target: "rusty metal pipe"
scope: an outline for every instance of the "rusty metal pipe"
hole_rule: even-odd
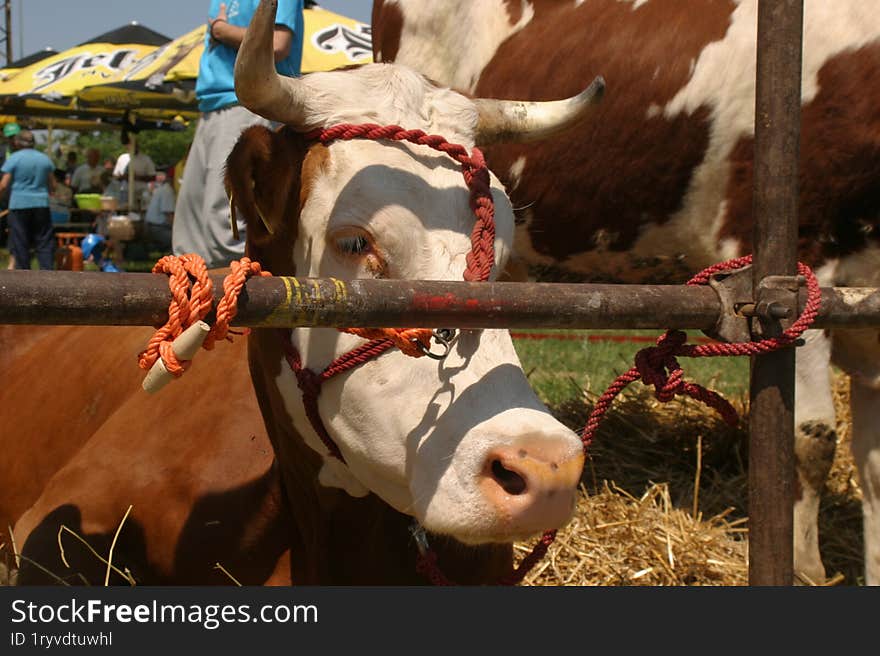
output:
[[[714,326],[722,309],[717,294],[708,287],[547,283],[477,283],[436,281],[312,279],[277,277],[251,279],[246,283],[234,325],[254,327],[311,326],[323,325],[337,327],[428,326],[470,328],[571,328],[662,329],[668,327],[708,330]],[[132,273],[128,274],[0,271],[0,324],[87,325],[155,325],[164,323],[171,298],[166,275]],[[816,327],[863,327],[880,325],[880,290],[869,288],[826,288]],[[214,274],[215,300],[219,301],[223,275]]]

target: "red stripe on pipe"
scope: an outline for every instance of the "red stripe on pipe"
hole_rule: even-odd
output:
[[[594,334],[546,333],[511,332],[511,337],[515,339],[532,340],[584,341],[593,342],[638,343],[656,343],[657,337],[642,335],[600,334]],[[715,340],[705,337],[700,336],[693,338],[693,342],[705,344],[708,343],[715,343]]]

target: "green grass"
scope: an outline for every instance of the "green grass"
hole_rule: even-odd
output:
[[[120,266],[125,272],[150,272],[156,261],[166,254],[162,252],[149,252],[148,259],[142,260],[124,260]],[[0,270],[5,270],[9,262],[9,252],[7,248],[0,248]],[[98,267],[92,263],[86,263],[83,268],[87,271],[98,271]],[[31,270],[38,270],[39,267],[36,258],[32,258],[31,265]]]
[[[635,354],[641,349],[652,345],[652,342],[639,343],[606,341],[593,341],[608,336],[648,337],[653,340],[664,331],[617,331],[613,330],[561,331],[520,331],[547,334],[558,334],[569,339],[545,339],[541,340],[514,338],[514,344],[530,382],[541,399],[550,406],[557,406],[575,397],[581,398],[586,391],[591,396],[599,396],[615,378],[633,366]],[[747,393],[749,364],[748,358],[680,358],[680,363],[685,373],[685,378],[729,397],[738,397]],[[697,331],[690,331],[688,341],[694,341],[703,335]]]

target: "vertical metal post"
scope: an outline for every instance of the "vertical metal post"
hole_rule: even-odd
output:
[[[803,15],[803,0],[759,0],[757,50],[754,201],[755,222],[754,285],[756,293],[761,280],[767,275],[795,275],[797,259],[798,185]],[[772,354],[753,358],[751,373],[749,482],[749,513],[750,535],[749,581],[751,585],[791,585],[793,578],[794,429],[794,349],[786,349]]]
[[[5,65],[8,66],[13,60],[12,27],[12,15],[11,0],[6,0],[4,3],[4,28],[5,50]]]

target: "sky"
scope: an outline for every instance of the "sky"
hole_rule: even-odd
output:
[[[206,20],[210,0],[12,0],[12,32],[13,54],[15,59],[49,47],[59,51],[74,46],[100,34],[134,21],[172,38],[182,35]],[[326,9],[368,23],[370,19],[372,0],[319,0],[319,4]]]

